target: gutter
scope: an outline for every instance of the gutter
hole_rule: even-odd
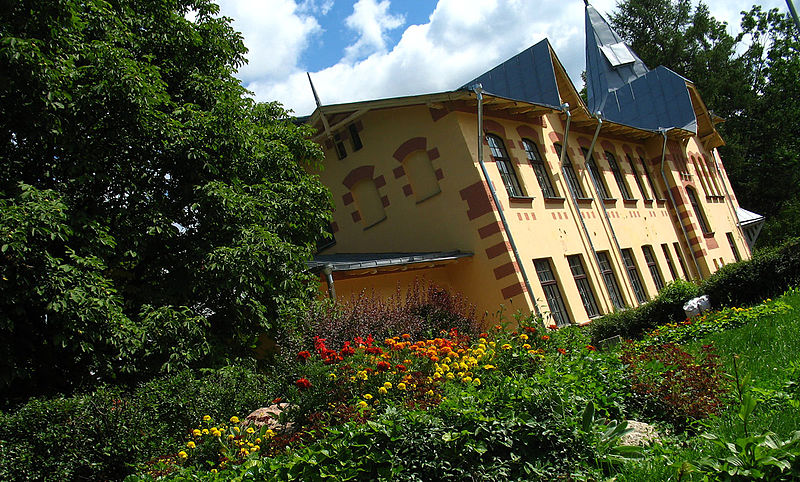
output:
[[[666,148],[667,144],[667,129],[661,127],[660,131],[663,137],[663,141],[661,159],[661,166],[660,170],[664,185],[671,202],[680,226],[692,260],[697,272],[698,279],[702,279],[702,274],[700,270],[699,265],[692,249],[686,229],[680,218],[680,214],[675,200],[670,188],[664,169]]]
[[[483,160],[483,103],[482,86],[480,83],[475,85],[471,88],[475,93],[477,98],[478,142],[478,160],[482,174],[487,183],[494,203],[498,210],[504,230],[512,249],[516,261],[518,265],[537,317],[541,318],[542,316],[538,306],[537,300],[534,294],[523,264],[506,219],[492,182],[489,177],[488,173]]]

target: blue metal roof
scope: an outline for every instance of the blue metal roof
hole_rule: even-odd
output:
[[[502,63],[462,86],[461,90],[469,88],[477,83],[481,83],[483,88],[486,93],[502,97],[546,106],[558,109],[561,103],[554,70],[550,53],[549,41],[545,39]]]

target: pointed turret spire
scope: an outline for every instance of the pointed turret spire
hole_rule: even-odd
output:
[[[586,36],[586,66],[588,106],[592,112],[603,110],[609,93],[644,75],[649,71],[643,62],[611,27],[602,15],[589,4],[588,0],[584,0],[586,7],[586,18],[585,22]]]

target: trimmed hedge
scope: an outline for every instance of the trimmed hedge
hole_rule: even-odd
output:
[[[793,238],[776,248],[758,251],[752,259],[726,265],[699,285],[680,280],[670,283],[652,300],[638,307],[606,315],[592,322],[589,326],[592,342],[596,344],[601,340],[618,335],[624,338],[637,338],[647,331],[661,324],[685,320],[685,314],[682,307],[690,299],[704,294],[709,296],[712,306],[717,309],[726,306],[745,306],[757,303],[767,298],[778,295],[790,287],[800,285],[800,238]]]
[[[216,370],[203,370],[201,374],[185,371],[141,385],[131,393],[125,393],[120,388],[105,387],[88,394],[52,399],[32,399],[13,412],[0,414],[0,480],[119,480],[134,472],[135,466],[163,455],[165,450],[183,445],[185,437],[205,414],[218,418],[244,413],[269,403],[277,391],[264,375],[257,374],[254,366],[231,366]]]

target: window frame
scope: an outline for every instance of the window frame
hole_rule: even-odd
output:
[[[577,199],[588,199],[578,178],[568,152],[565,152],[564,158],[565,162],[561,167],[569,192]],[[561,152],[563,148],[560,143],[553,143],[560,160]]]
[[[615,310],[623,310],[626,306],[625,300],[620,289],[618,280],[614,271],[613,266],[608,255],[608,251],[597,251],[597,256],[600,270],[609,293],[609,297]]]
[[[652,178],[645,162],[642,157],[638,157],[639,161],[644,173],[645,177],[652,192],[653,199],[657,200],[661,200],[665,199],[661,196],[661,194],[656,187],[656,186]]]
[[[666,243],[662,243],[661,245],[668,267],[670,273],[673,279],[673,281],[679,279],[668,246]]]
[[[726,234],[726,238],[727,238],[733,254],[734,256],[735,262],[740,262],[742,259],[740,255],[740,253],[737,246],[736,246],[734,237],[732,232],[727,232]]]
[[[635,200],[632,196],[630,190],[625,181],[624,174],[621,170],[618,162],[614,154],[609,151],[604,152],[607,161],[620,191],[622,198],[627,201]]]
[[[334,150],[336,151],[338,159],[342,160],[346,158],[348,154],[345,146],[344,141],[340,133],[334,133],[333,138],[334,146]]]
[[[582,302],[586,312],[589,318],[595,318],[601,316],[601,312],[598,306],[592,286],[585,269],[582,260],[581,254],[567,255],[567,260]]]
[[[353,153],[363,148],[363,143],[358,132],[358,129],[355,124],[350,124],[348,127],[348,131],[350,136]]]
[[[601,170],[598,167],[593,155],[585,148],[581,148],[587,169],[592,180],[598,192],[598,194],[602,200],[609,200],[613,199],[610,195]]]
[[[644,245],[642,248],[647,266],[650,272],[656,287],[657,293],[661,291],[665,285],[653,250],[651,245]]]
[[[486,134],[486,140],[490,150],[490,154],[495,163],[506,190],[509,197],[526,197],[510,157],[503,141],[500,137],[494,134]]]
[[[673,242],[673,247],[680,266],[682,271],[684,275],[684,280],[690,280],[690,276],[685,262],[683,258],[683,254],[681,250],[679,242]]]
[[[631,281],[633,290],[639,304],[646,302],[648,299],[646,291],[636,263],[635,256],[631,248],[621,249],[623,261]]]
[[[560,327],[570,325],[571,322],[567,308],[556,278],[552,269],[551,258],[541,258],[533,260],[535,269],[546,298],[551,315],[556,325]],[[542,279],[544,273],[548,279]]]
[[[696,216],[702,232],[705,235],[709,235],[713,233],[701,205],[699,203],[696,192],[692,187],[686,185],[685,189],[691,205]]]
[[[523,137],[522,142],[527,158],[533,169],[537,179],[543,197],[548,198],[555,198],[559,197],[558,193],[553,184],[550,175],[548,167],[544,159],[541,155],[535,142]]]
[[[644,200],[648,201],[652,200],[648,193],[643,181],[641,173],[637,169],[635,165],[630,156],[626,154],[626,159],[632,170],[638,188]]]

